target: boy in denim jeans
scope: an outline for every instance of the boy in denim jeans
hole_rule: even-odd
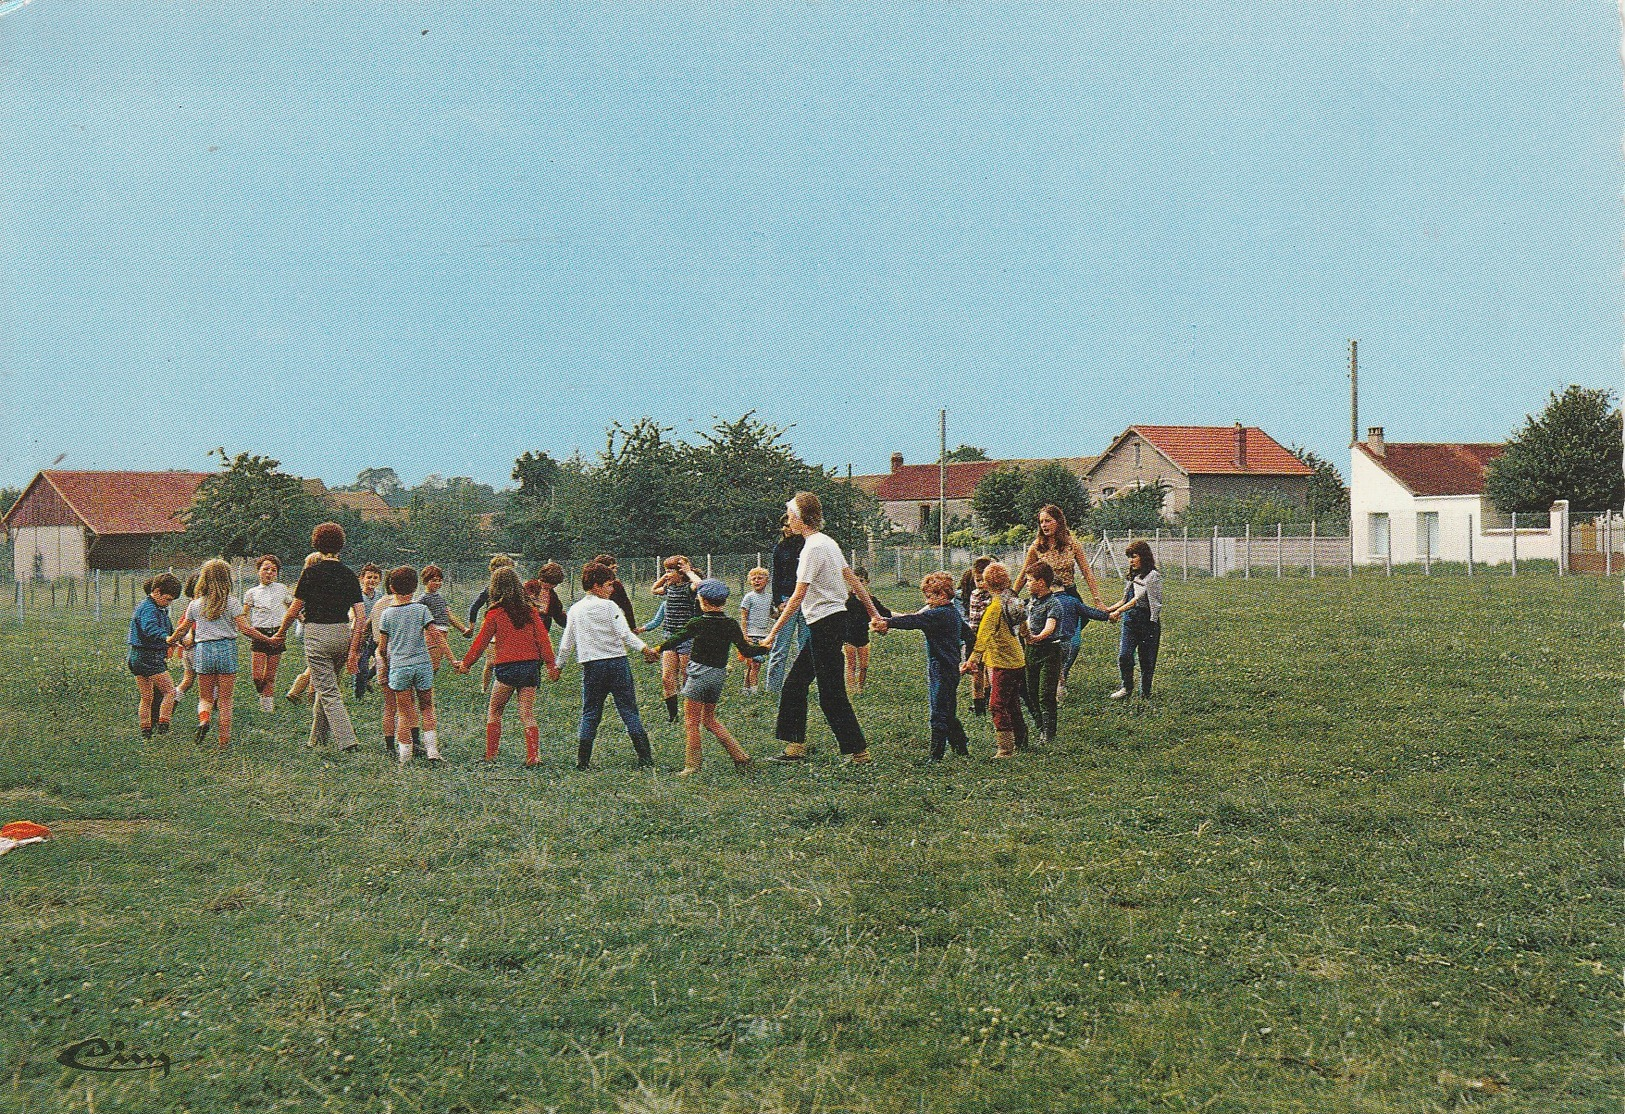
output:
[[[647,732],[639,716],[633,679],[626,655],[628,650],[643,651],[648,647],[631,629],[621,608],[612,600],[617,582],[614,569],[595,563],[584,568],[581,582],[586,595],[570,607],[557,659],[562,668],[573,650],[583,669],[582,692],[583,709],[578,730],[578,769],[589,769],[595,735],[601,719],[605,697],[613,697],[618,712],[630,736],[641,768],[654,764]]]
[[[966,732],[957,715],[957,691],[960,678],[960,661],[962,641],[962,619],[953,599],[954,585],[952,577],[944,572],[934,572],[923,578],[920,588],[927,606],[918,612],[875,619],[869,625],[882,636],[890,630],[922,630],[926,637],[928,693],[931,731],[930,761],[942,761],[948,746],[961,756],[968,756],[968,742]]]

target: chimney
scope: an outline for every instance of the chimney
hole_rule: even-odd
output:
[[[896,472],[903,466],[904,462],[903,454],[899,452],[893,452],[891,455],[891,471]]]
[[[1234,426],[1234,448],[1235,466],[1239,471],[1247,468],[1246,449],[1246,430],[1238,420]]]
[[[1385,457],[1384,429],[1379,426],[1368,427],[1367,446],[1368,450],[1375,456],[1380,459]]]

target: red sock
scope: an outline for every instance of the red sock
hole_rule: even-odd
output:
[[[539,761],[539,726],[527,726],[524,731],[527,756],[526,765],[536,765]]]
[[[487,723],[486,728],[486,761],[492,761],[497,756],[501,733],[501,723]]]

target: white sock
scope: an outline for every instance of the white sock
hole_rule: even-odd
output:
[[[437,730],[425,730],[422,734],[423,743],[426,752],[426,756],[430,759],[436,759],[440,758],[437,742]]]
[[[398,741],[397,746],[399,757],[399,763],[404,766],[410,763],[412,756],[412,745],[409,739],[405,741]]]

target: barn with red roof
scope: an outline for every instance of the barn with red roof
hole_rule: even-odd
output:
[[[15,576],[48,578],[85,576],[91,569],[124,570],[150,568],[173,554],[173,541],[185,528],[178,516],[189,506],[207,473],[180,471],[156,472],[49,470],[38,473],[1,520],[13,549]]]
[[[1298,503],[1305,502],[1313,469],[1258,427],[1247,427],[1238,422],[1231,426],[1132,425],[1117,436],[1084,477],[1091,499],[1097,502],[1162,481],[1170,489],[1163,502],[1163,514],[1173,517],[1187,509],[1193,499],[1208,496],[1242,497],[1267,492]]]

